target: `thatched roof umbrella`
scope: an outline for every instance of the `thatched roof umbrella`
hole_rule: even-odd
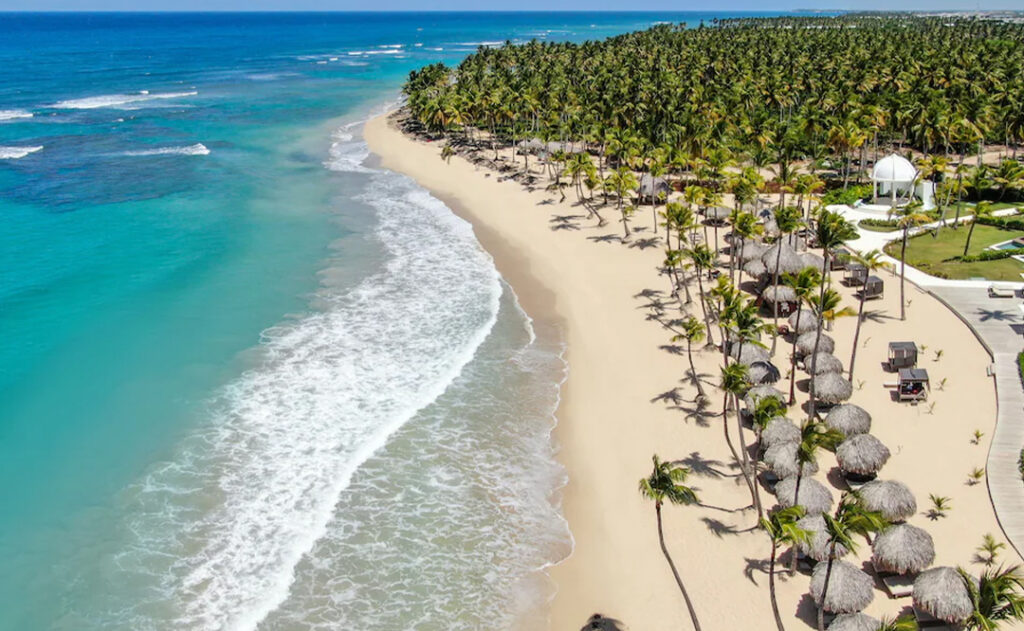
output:
[[[758,385],[750,388],[745,395],[743,401],[749,411],[755,408],[758,400],[769,397],[774,397],[784,404],[788,401],[788,396],[776,388],[766,385]]]
[[[804,252],[799,254],[799,255],[804,267],[810,267],[820,271],[824,265],[824,261],[823,257],[812,252]]]
[[[722,207],[712,207],[705,210],[704,214],[707,220],[717,222],[723,222],[728,219],[732,212],[730,209]]]
[[[836,451],[836,458],[841,469],[845,472],[861,475],[871,475],[878,472],[890,457],[890,450],[876,438],[869,434],[859,434],[848,438],[839,445]]]
[[[661,177],[654,177],[649,173],[645,173],[640,176],[638,191],[640,197],[648,198],[662,194],[666,194],[671,191],[671,187],[667,181]]]
[[[852,394],[853,389],[852,384],[837,373],[825,373],[813,377],[815,393],[818,401],[827,404],[838,404],[848,399]]]
[[[584,152],[584,145],[582,142],[564,141],[550,141],[545,144],[546,150],[549,154],[554,154],[560,151],[567,154],[580,153]]]
[[[848,436],[867,433],[871,426],[871,417],[869,413],[859,406],[852,404],[843,404],[834,407],[829,411],[825,419],[826,426],[839,431]]]
[[[784,417],[775,417],[769,421],[761,435],[761,444],[767,448],[780,444],[788,442],[798,442],[801,438],[801,430],[794,422]]]
[[[745,263],[742,269],[749,276],[758,278],[766,274],[767,272],[765,265],[758,257]]]
[[[796,342],[796,349],[802,355],[809,355],[815,352],[816,349],[818,353],[833,353],[835,349],[835,343],[833,338],[826,333],[822,333],[819,342],[817,342],[817,350],[815,347],[817,336],[817,331],[813,330],[799,335]]]
[[[780,275],[788,273],[799,273],[804,267],[803,263],[799,256],[793,248],[783,241],[777,241],[762,254],[761,260],[766,266],[767,272],[774,275],[776,271],[776,264],[778,261],[778,272]],[[781,254],[778,252],[781,247]]]
[[[764,220],[763,225],[763,231],[765,235],[774,237],[780,234],[779,228],[776,220],[773,215]]]
[[[880,570],[901,574],[921,572],[933,563],[935,556],[935,550],[932,536],[922,529],[905,523],[891,526],[879,533],[872,546],[874,563]]]
[[[798,470],[796,454],[798,446],[797,442],[789,442],[774,445],[766,450],[763,459],[768,468],[779,478],[796,477]],[[803,468],[803,479],[801,483],[801,504],[803,504],[803,494],[804,488],[803,483],[818,470],[818,465],[814,463],[804,463]]]
[[[974,610],[968,587],[963,576],[953,567],[937,567],[923,571],[913,582],[913,605],[940,620],[950,623],[961,623],[970,617]]]
[[[735,248],[740,260],[745,263],[755,260],[759,260],[766,247],[763,243],[749,239],[744,239],[736,240],[734,239],[730,246]]]
[[[761,294],[762,298],[772,303],[779,302],[786,302],[791,303],[796,302],[797,298],[794,289],[785,285],[772,285],[765,288]]]
[[[855,613],[851,614],[841,614],[836,616],[827,628],[827,631],[877,631],[881,626],[881,621],[877,619],[862,613]]]
[[[894,522],[900,522],[915,514],[917,510],[916,498],[907,486],[901,482],[894,480],[874,480],[867,483],[859,489],[860,502],[869,510],[880,512],[887,521]]]
[[[813,569],[810,586],[810,593],[815,603],[826,611],[833,613],[853,613],[861,611],[871,603],[874,597],[873,580],[864,572],[849,562],[838,560],[832,562],[827,595],[823,604],[821,595],[824,590],[826,572],[828,571],[829,563],[820,563]]]
[[[809,532],[811,536],[808,541],[799,543],[797,547],[800,552],[818,562],[827,561],[830,551],[829,535],[827,531],[825,520],[821,513],[806,516],[797,521],[797,526]],[[841,558],[847,555],[849,551],[843,544],[837,543],[834,552],[836,559]],[[801,498],[804,492],[801,488]]]
[[[521,141],[517,145],[521,153],[536,153],[545,151],[547,147],[545,142],[538,138],[534,138]]]
[[[843,365],[841,361],[832,354],[825,352],[820,352],[804,359],[804,367],[807,372],[813,375],[817,375],[827,373],[843,373]]]
[[[752,343],[747,342],[741,345],[737,343],[733,343],[730,348],[730,357],[745,365],[749,366],[756,362],[766,362],[770,361],[770,353],[765,349]]]
[[[818,329],[816,315],[809,310],[805,309],[794,313],[788,317],[788,322],[789,328],[800,335],[815,331]]]
[[[817,469],[817,465],[805,465],[804,475],[801,479],[798,501],[799,505],[804,507],[808,515],[819,515],[830,510],[833,503],[832,493],[822,484],[809,476],[814,473],[808,471],[812,468]],[[792,475],[786,476],[775,485],[775,494],[779,504],[785,508],[794,506],[796,486],[795,443],[785,443],[780,447],[791,447],[794,454],[792,469]]]
[[[769,361],[758,361],[750,364],[747,374],[747,378],[749,382],[756,385],[773,384],[779,381],[781,374],[779,370],[774,364]]]

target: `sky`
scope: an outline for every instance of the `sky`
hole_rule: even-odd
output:
[[[898,10],[1024,9],[1024,0],[730,0],[691,2],[671,0],[493,0],[486,5],[491,10],[746,10],[758,11],[805,9]],[[290,10],[295,11],[372,10],[478,10],[481,5],[480,0],[377,0],[371,4],[363,0],[0,0],[0,11],[185,11]]]

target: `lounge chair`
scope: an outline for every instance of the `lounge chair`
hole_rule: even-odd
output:
[[[913,609],[914,615],[919,629],[953,629],[953,627],[947,623],[930,615],[930,614],[915,606]]]
[[[1005,285],[993,284],[988,287],[989,297],[996,298],[1015,298],[1015,289],[1011,286]]]
[[[882,582],[884,587],[890,598],[897,599],[911,596],[913,592],[913,583],[916,576],[903,574],[898,574],[880,569],[872,559],[871,564],[876,574]]]

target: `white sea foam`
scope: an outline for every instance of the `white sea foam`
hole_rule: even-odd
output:
[[[326,290],[317,299],[324,309],[264,333],[261,361],[232,384],[214,404],[211,426],[186,440],[177,457],[148,476],[132,493],[136,505],[129,528],[139,539],[114,561],[141,583],[156,582],[119,620],[134,629],[253,629],[287,598],[299,562],[324,535],[339,496],[349,485],[356,470],[387,442],[390,435],[445,391],[473,356],[495,323],[502,288],[492,262],[476,243],[470,227],[410,180],[382,172],[372,172],[365,201],[380,204],[378,237],[388,257],[385,267],[348,291]],[[341,141],[352,129],[340,131],[336,143],[358,146],[338,150],[348,155],[366,154],[366,146],[356,140]],[[330,168],[352,170],[344,161]],[[156,619],[171,612],[175,620]]]
[[[18,109],[13,110],[0,110],[0,122],[4,122],[16,120],[30,119],[34,116],[32,112]]]
[[[505,41],[494,40],[489,41],[480,41],[458,42],[454,44],[460,46],[481,47],[479,46],[488,47],[493,47],[502,45]]]
[[[141,156],[174,155],[201,156],[210,155],[210,150],[200,142],[195,144],[186,146],[178,146],[160,147],[151,149],[127,151],[123,155],[130,156]]]
[[[23,158],[44,148],[43,146],[0,146],[0,160],[15,160]]]
[[[134,94],[115,94],[60,101],[47,107],[55,109],[92,109],[133,105],[146,102],[187,97],[198,95],[197,91],[163,93],[152,94],[147,91],[141,91]]]
[[[372,50],[363,50],[349,51],[347,54],[351,56],[386,55],[401,55],[405,53],[400,49],[388,48],[390,49]]]

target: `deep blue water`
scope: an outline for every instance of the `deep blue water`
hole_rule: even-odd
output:
[[[331,628],[394,629],[420,620],[432,628],[477,628],[537,607],[545,588],[530,582],[538,567],[565,553],[566,538],[552,494],[562,481],[547,440],[561,367],[555,335],[537,337],[466,226],[404,178],[363,168],[358,121],[395,99],[409,70],[436,60],[455,62],[479,45],[505,41],[594,39],[667,21],[697,21],[727,14],[333,13],[323,14],[0,14],[0,433],[0,629]],[[443,521],[455,542],[495,529],[459,554],[413,534]],[[502,523],[501,491],[524,503],[516,523]],[[379,511],[398,491],[416,495],[379,522]],[[536,543],[515,549],[489,547],[502,537]],[[462,615],[439,624],[432,616],[457,604]],[[503,418],[520,431],[504,436],[493,424]],[[472,505],[483,489],[494,493],[493,504]],[[394,540],[366,537],[369,524]],[[437,434],[449,437],[445,449],[430,442]]]

